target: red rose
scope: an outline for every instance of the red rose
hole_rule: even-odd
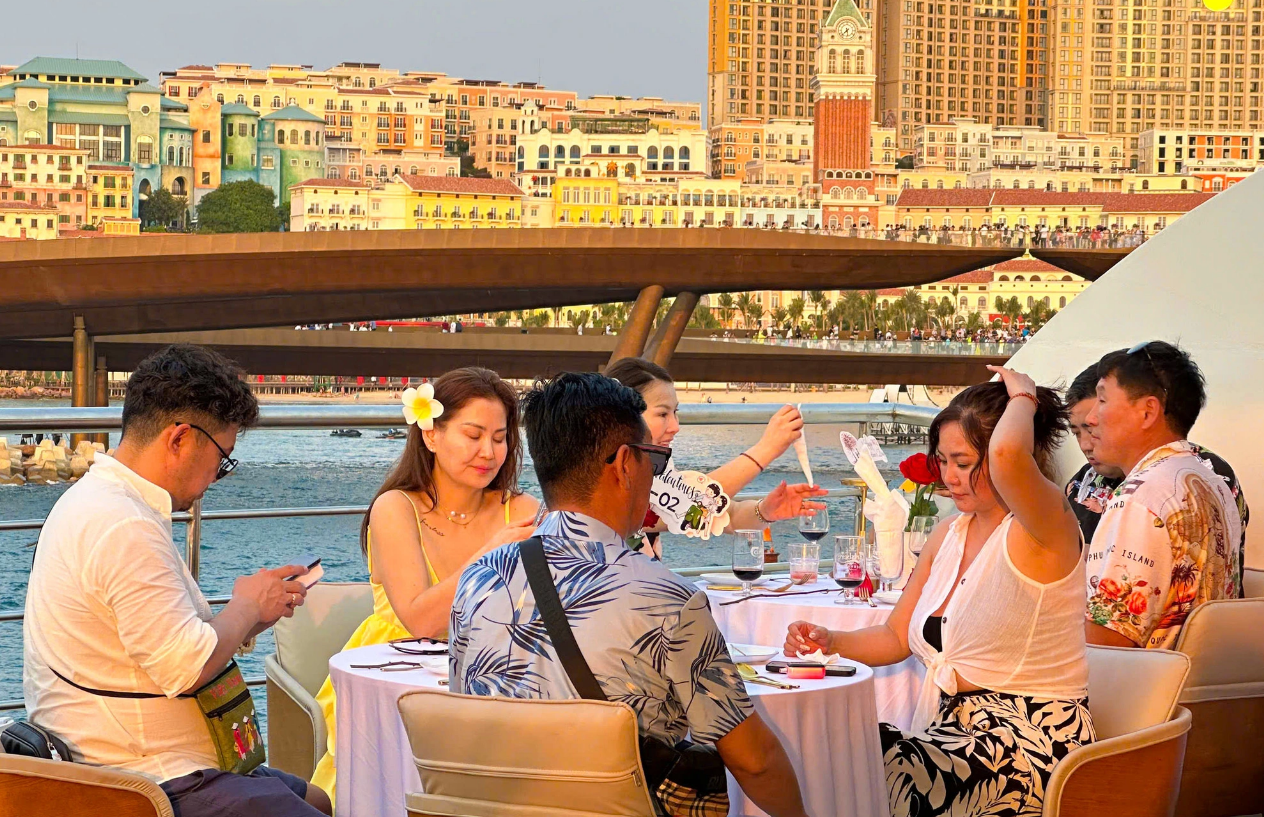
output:
[[[1145,595],[1139,591],[1134,591],[1127,601],[1127,608],[1130,613],[1139,616],[1146,612],[1148,605],[1148,601]]]
[[[1118,582],[1108,578],[1102,578],[1098,585],[1098,589],[1107,599],[1118,599],[1123,589]]]
[[[904,477],[919,485],[932,485],[938,483],[940,478],[938,463],[925,453],[918,453],[907,458],[899,464],[899,470]]]
[[[642,529],[647,530],[651,529],[657,525],[661,518],[653,511],[648,508],[643,521]]]

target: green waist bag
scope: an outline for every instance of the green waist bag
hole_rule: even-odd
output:
[[[239,774],[248,774],[266,761],[266,751],[257,723],[257,717],[252,695],[237,664],[234,660],[219,676],[191,694],[195,699],[204,717],[217,753],[219,768],[223,771]]]
[[[265,747],[258,727],[255,707],[250,691],[236,662],[232,661],[219,675],[197,690],[178,697],[195,699],[206,723],[216,751],[219,769],[226,772],[245,775],[262,765],[266,759]],[[148,693],[107,691],[80,686],[53,669],[54,674],[69,685],[88,693],[105,697],[131,699],[158,699],[166,696]]]

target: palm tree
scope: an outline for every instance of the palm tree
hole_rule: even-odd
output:
[[[752,298],[746,309],[746,314],[750,320],[750,324],[754,327],[759,327],[765,314],[765,308],[761,302],[756,299]]]
[[[843,310],[843,316],[851,329],[868,328],[867,312],[868,308],[866,298],[862,293],[855,291],[848,291],[839,302]]]
[[[730,327],[734,316],[735,306],[735,302],[731,293],[724,292],[720,294],[717,299],[720,310],[721,320],[725,328]]]
[[[577,313],[567,309],[567,318],[571,328],[576,329],[587,326],[591,315],[590,310],[584,309]]]
[[[739,294],[735,302],[735,306],[738,314],[742,319],[744,326],[748,326],[748,318],[752,304],[756,303],[752,294],[748,292],[744,292]]]
[[[805,310],[805,303],[804,299],[800,297],[796,297],[791,302],[787,311],[791,322],[791,326],[798,327]]]
[[[878,301],[878,296],[876,290],[867,290],[862,293],[863,305],[864,328],[866,331],[877,325],[878,319],[877,305]]]
[[[916,326],[922,326],[926,318],[927,312],[926,306],[917,292],[911,289],[905,292],[898,303],[902,305],[906,323],[906,329],[910,330]]]
[[[773,322],[773,328],[780,329],[784,325],[788,317],[788,311],[784,308],[779,306],[771,310],[769,314]]]
[[[818,332],[823,334],[825,317],[830,305],[830,300],[826,297],[824,292],[819,290],[812,290],[807,293],[814,308],[814,313],[813,317]]]
[[[965,325],[966,331],[972,333],[982,328],[984,323],[983,315],[978,312],[971,312],[967,317]]]
[[[840,299],[831,307],[827,315],[828,326],[832,329],[837,327],[841,334],[842,329],[842,325],[847,316],[847,308],[842,299]]]
[[[553,326],[555,327],[559,326],[560,322],[560,318],[563,307],[556,306],[550,308],[553,314]]]

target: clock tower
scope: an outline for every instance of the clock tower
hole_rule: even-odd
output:
[[[871,128],[874,99],[876,52],[873,43],[873,29],[852,0],[838,0],[821,27],[816,59],[816,72],[811,81],[815,108],[814,138],[815,181],[821,186],[824,224],[830,227],[832,214],[835,227],[859,221],[872,223],[876,217],[873,174],[871,170]],[[844,207],[843,202],[856,202]]]

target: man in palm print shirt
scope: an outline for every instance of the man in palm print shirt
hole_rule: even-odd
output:
[[[755,712],[711,613],[706,595],[650,558],[627,548],[626,538],[643,526],[655,465],[664,464],[671,450],[649,445],[649,432],[641,416],[646,404],[635,391],[599,374],[564,374],[523,396],[523,420],[532,459],[550,513],[537,528],[552,578],[579,648],[607,699],[627,703],[636,713],[640,733],[674,744],[687,738],[715,745],[724,763],[748,796],[770,815],[804,817],[798,781],[780,742]],[[540,619],[520,557],[519,542],[488,552],[461,573],[450,622],[450,688],[454,693],[568,700],[577,694]]]
[[[1173,648],[1188,614],[1202,601],[1241,597],[1243,516],[1230,485],[1205,462],[1198,447],[1185,438],[1205,403],[1204,381],[1198,367],[1184,351],[1158,340],[1106,355],[1097,365],[1096,399],[1080,423],[1090,436],[1091,464],[1107,475],[1113,472],[1126,475],[1115,489],[1106,495],[1108,475],[1079,482],[1072,497],[1079,505],[1082,497],[1105,505],[1086,555],[1088,577],[1086,630],[1089,643],[1156,648]]]

